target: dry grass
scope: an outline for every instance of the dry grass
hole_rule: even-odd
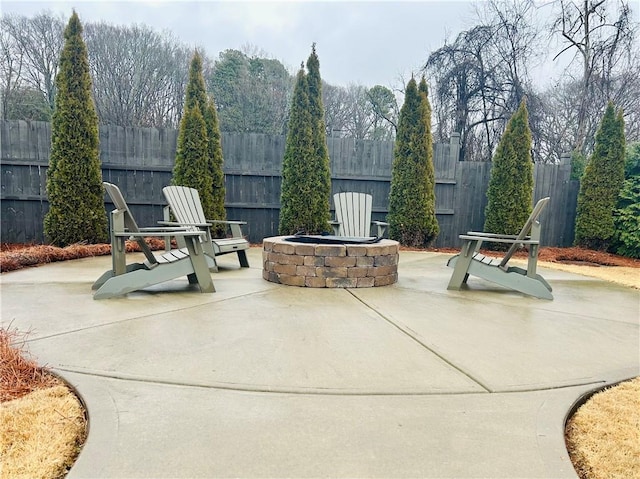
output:
[[[2,462],[0,469],[0,478],[60,478],[64,476],[77,457],[86,434],[86,420],[83,408],[78,399],[60,380],[39,366],[26,350],[24,340],[26,335],[13,330],[0,328],[0,455]]]
[[[566,441],[573,464],[581,479],[640,479],[640,376],[594,395],[583,405],[578,410],[568,422],[566,430]]]
[[[64,477],[75,461],[85,437],[86,423],[83,409],[75,396],[63,384],[34,391],[24,397],[3,403],[0,412],[0,455],[2,459],[1,478],[37,478],[48,479]]]

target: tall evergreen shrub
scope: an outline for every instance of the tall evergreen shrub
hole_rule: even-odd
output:
[[[287,235],[302,231],[311,234],[321,233],[329,230],[329,198],[331,189],[330,166],[326,142],[324,116],[321,94],[321,82],[318,58],[314,46],[307,62],[308,74],[304,70],[303,65],[298,73],[294,89],[283,162],[279,226],[279,234]]]
[[[211,179],[208,168],[208,143],[205,120],[198,105],[185,108],[181,122],[177,140],[176,159],[173,171],[173,184],[198,189],[204,212],[211,208],[211,196],[210,191]],[[203,192],[210,192],[204,196]]]
[[[324,110],[322,99],[322,84],[319,60],[313,43],[311,53],[307,61],[307,81],[309,104],[313,133],[313,146],[315,151],[314,160],[315,166],[313,170],[314,177],[310,180],[315,182],[316,197],[317,204],[315,213],[319,218],[319,222],[322,226],[322,230],[327,229],[322,218],[325,214],[328,219],[330,204],[331,185],[330,162],[327,144]]]
[[[531,154],[531,134],[528,122],[528,113],[524,98],[518,109],[508,122],[504,133],[499,143],[492,161],[491,175],[487,192],[488,202],[485,212],[485,218],[484,231],[499,234],[518,234],[532,211],[533,191],[533,164]],[[500,244],[493,244],[496,249],[500,248]]]
[[[616,114],[613,103],[609,102],[595,137],[595,149],[585,169],[581,182],[578,198],[575,228],[575,245],[597,250],[606,250],[611,243],[615,230],[613,213],[615,208],[619,193],[624,181],[624,161],[625,149],[624,122],[621,111]]]
[[[226,219],[216,215],[224,213],[224,196],[222,200],[222,213],[219,209],[219,200],[214,201],[213,175],[218,174],[217,169],[221,170],[222,158],[221,147],[218,151],[219,141],[219,131],[217,131],[218,145],[215,144],[217,120],[214,107],[212,112],[206,92],[204,79],[202,71],[202,60],[200,54],[196,51],[192,57],[186,90],[183,116],[181,120],[172,183],[176,185],[192,187],[198,190],[203,209],[207,219]],[[219,154],[219,158],[213,158],[214,154]]]
[[[636,142],[627,146],[626,150],[625,173],[625,180],[619,194],[616,208],[614,212],[614,223],[615,229],[613,241],[613,251],[621,255],[640,259],[640,142]]]
[[[301,231],[312,232],[318,229],[314,226],[317,222],[311,214],[310,204],[313,197],[313,186],[308,179],[310,175],[315,153],[312,123],[309,104],[307,76],[302,66],[297,75],[293,95],[282,169],[282,178],[279,221],[279,233],[284,236]]]
[[[102,243],[107,241],[107,217],[104,204],[99,147],[98,119],[91,91],[91,80],[86,46],[82,36],[83,29],[78,16],[74,10],[64,33],[65,43],[59,60],[59,72],[56,78],[57,93],[51,127],[52,139],[47,180],[47,191],[49,202],[49,209],[44,219],[44,231],[48,240],[55,245],[63,246],[79,242]]]
[[[213,97],[209,96],[204,115],[207,133],[208,145],[208,168],[211,179],[212,199],[211,209],[205,212],[207,219],[222,220],[226,220],[225,199],[226,192],[225,188],[223,166],[224,162],[223,157],[220,127]],[[212,228],[212,233],[219,237],[225,233],[223,226],[216,228]]]
[[[433,241],[439,232],[439,228],[435,214],[435,179],[433,161],[433,149],[431,131],[431,113],[427,95],[426,82],[423,77],[419,89],[413,77],[407,85],[405,92],[405,100],[401,109],[394,151],[390,195],[390,201],[388,218],[390,238],[398,241],[404,246],[427,246]]]

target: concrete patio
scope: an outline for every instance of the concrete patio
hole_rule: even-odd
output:
[[[116,299],[93,301],[90,284],[111,265],[109,256],[57,263],[0,275],[2,326],[30,332],[29,351],[75,386],[89,408],[90,436],[69,478],[176,477],[297,477],[576,478],[564,446],[563,423],[569,408],[584,392],[640,374],[640,291],[583,276],[540,268],[540,273],[554,286],[554,301],[536,300],[471,277],[466,291],[446,291],[452,270],[445,266],[449,255],[402,251],[396,285],[355,289],[315,289],[284,286],[262,280],[261,248],[250,248],[250,269],[240,269],[234,254],[218,258],[222,271],[212,274],[217,293],[199,294],[182,279]]]

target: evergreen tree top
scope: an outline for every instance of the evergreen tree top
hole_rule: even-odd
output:
[[[83,28],[79,18],[74,8],[71,18],[70,18],[64,33],[64,38],[67,40],[74,37],[82,34]]]
[[[426,80],[424,76],[422,76],[418,88],[418,90],[426,95],[428,95],[428,86]]]
[[[189,75],[189,79],[187,85],[185,97],[185,109],[194,107],[196,104],[202,113],[206,109],[207,101],[206,89],[202,69],[202,58],[197,49],[195,51],[190,64]]]

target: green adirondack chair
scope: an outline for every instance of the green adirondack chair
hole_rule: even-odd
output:
[[[232,253],[236,253],[241,267],[249,268],[246,251],[250,246],[243,233],[242,226],[248,224],[243,221],[236,221],[212,220],[206,219],[201,203],[198,191],[193,188],[182,186],[168,186],[162,189],[168,204],[164,211],[165,221],[160,223],[164,225],[185,227],[203,233],[201,239],[204,252],[213,259],[214,265],[211,270],[217,273],[218,269],[215,256]],[[224,225],[230,234],[224,238],[213,238],[210,229],[213,224]],[[182,238],[176,238],[178,245],[182,246]],[[175,218],[175,222],[169,221],[171,212]]]
[[[334,194],[333,198],[335,207],[336,220],[331,222],[334,231],[334,235],[338,236],[353,237],[370,237],[371,233],[371,226],[374,226],[374,232],[376,237],[381,238],[384,234],[388,223],[379,221],[372,221],[372,196],[369,194],[353,192],[342,192]]]
[[[541,229],[539,217],[550,198],[546,197],[538,201],[522,229],[518,235],[504,235],[480,232],[469,232],[458,237],[464,241],[460,253],[449,259],[447,265],[454,270],[447,289],[459,291],[470,275],[476,276],[522,293],[543,299],[553,299],[552,288],[544,278],[536,272]],[[481,244],[485,242],[506,243],[511,245],[502,259],[490,258],[480,253]],[[528,260],[527,269],[507,265],[509,261],[517,250],[526,245],[528,249]]]
[[[209,269],[214,265],[213,259],[204,254],[200,239],[205,233],[182,227],[159,227],[139,228],[119,188],[114,184],[102,182],[116,209],[111,212],[110,230],[111,238],[112,269],[107,271],[93,284],[92,289],[96,290],[93,299],[103,299],[115,297],[153,285],[181,277],[186,275],[190,284],[197,284],[202,294],[215,292]],[[183,239],[185,248],[172,250],[160,255],[155,255],[144,241],[145,236],[164,237],[169,234]],[[127,264],[125,241],[130,238],[137,242],[145,256],[145,261]]]

